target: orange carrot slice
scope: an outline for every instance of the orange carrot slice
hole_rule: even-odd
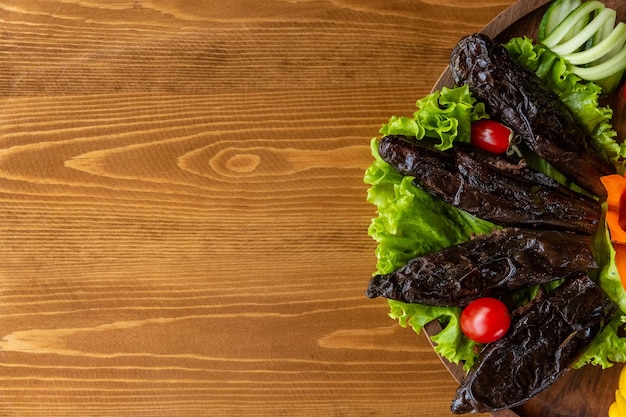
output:
[[[609,229],[611,240],[612,242],[626,244],[626,232],[619,224],[619,212],[612,210],[608,210],[606,214],[606,219],[607,225]]]
[[[607,202],[609,210],[614,210],[618,211],[620,202],[622,195],[626,193],[626,179],[624,176],[617,174],[612,174],[600,178],[602,182],[608,193]]]

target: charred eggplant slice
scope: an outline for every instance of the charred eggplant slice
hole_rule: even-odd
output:
[[[494,166],[491,156],[487,157],[482,153],[459,144],[453,148],[445,151],[436,150],[427,140],[413,141],[403,136],[386,136],[381,139],[379,146],[379,155],[401,174],[415,177],[414,183],[431,194],[454,206],[485,220],[504,226],[562,230],[586,234],[593,234],[598,226],[601,214],[601,205],[593,199],[574,193],[562,186],[550,185],[502,170]],[[535,177],[543,174],[536,173]]]
[[[551,294],[536,298],[512,313],[512,326],[502,339],[487,345],[482,351],[467,376],[458,389],[450,410],[457,414],[472,412],[489,412],[512,407],[522,404],[552,384],[571,367],[614,314],[617,308],[598,286],[586,274],[580,273],[555,289]]]
[[[456,84],[467,84],[472,92],[485,103],[489,114],[499,120],[519,134],[528,148],[547,161],[558,170],[580,186],[597,196],[606,198],[606,191],[600,181],[601,176],[614,173],[616,169],[595,149],[591,136],[580,126],[567,106],[541,82],[536,75],[521,65],[516,63],[504,47],[483,34],[475,34],[462,38],[452,52],[450,66]]]
[[[592,240],[591,236],[554,231],[522,230],[514,228],[501,229],[434,253],[414,258],[404,266],[393,273],[373,276],[369,284],[367,296],[371,298],[380,296],[408,303],[417,303],[436,306],[464,306],[475,299],[486,296],[499,297],[519,289],[556,280],[578,271],[586,271],[597,267],[591,248]]]

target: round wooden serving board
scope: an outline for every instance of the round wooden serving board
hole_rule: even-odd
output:
[[[556,383],[523,405],[511,410],[505,410],[491,413],[495,417],[606,417],[610,404],[615,400],[615,391],[618,385],[619,372],[623,366],[619,364],[607,369],[588,365],[582,369],[568,372]],[[480,31],[502,43],[515,36],[528,36],[536,40],[538,25],[551,0],[521,0],[508,8]],[[614,109],[614,126],[620,138],[624,138],[626,115],[624,101],[619,99],[617,93],[605,99]],[[626,0],[603,0],[607,6],[618,11],[618,21],[626,21]],[[445,86],[451,87],[454,83],[449,69],[446,68],[432,90],[437,90]],[[442,358],[443,362],[456,380],[460,382],[465,374],[461,366],[450,363]],[[426,332],[429,337],[442,330],[438,322],[433,322],[426,326]]]

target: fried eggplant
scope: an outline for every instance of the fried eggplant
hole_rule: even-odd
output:
[[[415,177],[414,183],[429,193],[456,207],[466,211],[475,216],[502,226],[561,230],[593,235],[598,226],[601,214],[601,206],[596,200],[571,191],[559,184],[550,183],[546,176],[535,172],[534,178],[516,174],[497,168],[493,162],[493,156],[487,156],[469,145],[457,144],[454,148],[444,151],[439,151],[427,140],[414,141],[404,136],[384,136],[379,143],[379,155],[401,174]],[[536,180],[540,175],[546,178],[545,183]]]
[[[597,267],[592,250],[592,240],[591,236],[554,231],[523,230],[515,228],[498,229],[487,235],[479,236],[467,241],[424,256],[418,256],[393,273],[375,276],[371,279],[366,295],[371,298],[379,296],[408,303],[416,303],[435,306],[464,306],[478,298],[487,296],[500,297],[519,289],[553,281],[578,271],[587,271]]]
[[[551,385],[572,367],[591,342],[615,313],[617,308],[609,299],[598,285],[584,273],[572,277],[549,294],[538,296],[512,313],[512,324],[506,335],[497,341],[486,345],[457,391],[451,406],[452,413],[460,414],[471,412],[490,412],[520,405]]]
[[[498,119],[519,135],[526,146],[578,185],[602,199],[606,198],[606,191],[600,180],[601,176],[614,173],[615,169],[594,145],[591,136],[576,120],[569,108],[551,91],[541,81],[534,73],[516,62],[503,46],[483,34],[474,34],[462,38],[451,54],[450,67],[454,80],[458,85],[467,84],[474,95],[486,104],[487,111],[493,118]]]

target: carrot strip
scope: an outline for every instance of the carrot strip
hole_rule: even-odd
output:
[[[609,210],[619,210],[621,196],[626,192],[626,179],[624,176],[617,174],[613,174],[611,175],[604,176],[600,178],[600,179],[606,189],[608,193],[607,202]]]
[[[606,214],[606,222],[609,229],[610,234],[612,242],[626,244],[626,232],[619,224],[619,212],[612,210],[608,210]]]
[[[623,287],[626,289],[626,231],[620,224],[620,210],[626,211],[626,206],[622,208],[622,200],[626,201],[626,177],[618,174],[614,174],[601,177],[600,179],[607,191],[607,204],[606,223],[609,230],[611,239],[615,253],[615,262],[620,278]]]

